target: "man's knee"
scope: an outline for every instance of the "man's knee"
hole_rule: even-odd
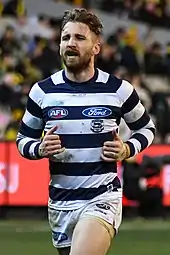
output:
[[[69,255],[70,253],[70,247],[65,247],[67,248],[62,248],[58,249],[58,251],[59,255]]]

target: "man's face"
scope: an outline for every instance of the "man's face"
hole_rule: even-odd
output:
[[[61,34],[60,53],[64,63],[68,70],[75,73],[79,72],[87,68],[88,68],[89,65],[93,57],[98,54],[100,49],[98,41],[95,34],[91,31],[87,25],[82,23],[76,22],[68,22],[64,27]]]

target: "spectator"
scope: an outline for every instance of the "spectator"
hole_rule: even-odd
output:
[[[50,46],[45,40],[40,39],[37,44],[36,44],[31,57],[31,65],[35,66],[38,70],[42,72],[42,77],[44,78],[48,76],[55,71],[60,68],[61,64],[61,63],[58,57],[57,56],[57,52],[52,48]]]
[[[131,82],[132,82],[132,84],[135,88],[138,94],[140,99],[144,106],[147,110],[149,112],[150,112],[152,101],[151,103],[151,99],[148,91],[144,88],[144,84],[142,82],[141,76],[139,75],[134,75]]]
[[[138,61],[136,49],[137,38],[137,34],[136,30],[132,28],[127,33],[124,39],[125,43],[125,45],[121,51],[121,59],[120,64],[126,68],[129,72],[134,73],[138,73],[140,69],[139,61]]]
[[[97,64],[96,62],[97,67],[104,71],[111,73],[114,73],[116,69],[117,69],[119,65],[119,61],[117,53],[117,46],[116,42],[113,46],[113,42],[112,45],[110,45],[106,42],[104,43],[103,43],[100,55],[97,60]]]
[[[5,31],[5,32],[0,41],[0,46],[1,52],[12,52],[17,55],[19,53],[20,49],[20,47],[18,39],[16,38],[14,28],[10,26],[8,26]]]
[[[13,17],[17,17],[21,15],[25,12],[25,8],[24,1],[22,0],[12,0],[8,1],[8,2],[4,4],[2,14],[5,15],[11,16]]]
[[[158,42],[154,42],[148,50],[146,49],[144,56],[144,62],[145,70],[146,74],[159,75],[165,75],[166,73],[166,69],[162,53],[162,47],[160,43]]]

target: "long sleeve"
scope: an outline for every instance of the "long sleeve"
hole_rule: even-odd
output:
[[[16,143],[19,151],[22,156],[28,159],[39,159],[38,152],[39,147],[41,140],[42,134],[44,127],[44,123],[42,117],[41,105],[43,97],[44,97],[44,93],[39,86],[37,82],[32,88],[29,94],[26,110],[23,117],[17,137]]]
[[[132,134],[130,138],[127,142],[130,148],[130,156],[133,156],[137,154],[142,151],[150,145],[153,141],[155,133],[155,128],[154,124],[149,115],[144,107],[141,103],[138,95],[133,86],[128,82],[124,80],[123,81],[120,87],[117,91],[117,93],[121,101],[122,107],[121,105],[122,116],[124,119],[126,123],[132,132]]]

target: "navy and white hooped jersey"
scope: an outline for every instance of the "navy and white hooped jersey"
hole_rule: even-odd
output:
[[[102,147],[104,142],[113,140],[112,130],[118,130],[121,118],[124,118],[128,126],[132,131],[132,137],[126,142],[130,145],[131,157],[143,150],[152,143],[154,136],[155,128],[153,123],[140,101],[138,96],[132,85],[127,81],[118,79],[111,75],[96,68],[94,76],[91,80],[82,83],[78,83],[68,80],[63,69],[50,77],[33,85],[28,98],[27,108],[23,117],[19,132],[17,138],[17,143],[18,149],[22,156],[28,159],[39,159],[38,150],[40,144],[43,131],[46,132],[55,125],[59,126],[56,132],[60,137],[62,144],[66,149],[63,153],[56,155],[49,159],[49,165],[51,177],[49,188],[49,206],[59,209],[71,210],[79,207],[84,203],[106,192],[120,188],[120,182],[117,176],[117,170],[116,163],[106,163],[101,158]]]

